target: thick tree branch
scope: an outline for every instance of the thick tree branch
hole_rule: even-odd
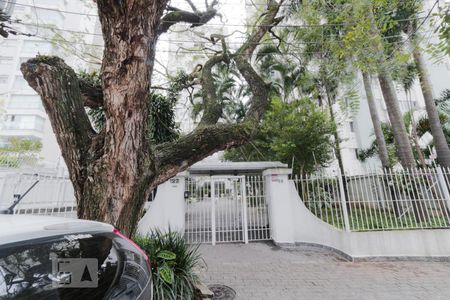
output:
[[[154,150],[155,156],[155,166],[158,171],[158,175],[156,181],[152,184],[156,186],[169,178],[184,170],[194,163],[201,160],[217,151],[226,149],[244,144],[251,138],[253,125],[249,123],[241,123],[239,124],[219,124],[206,127],[201,127],[175,141],[157,145]]]
[[[271,29],[283,19],[277,16],[281,2],[271,1],[268,6],[268,10],[261,21],[260,24],[244,44],[238,50],[234,56],[235,63],[238,69],[250,87],[253,96],[248,114],[247,119],[252,121],[258,123],[265,111],[267,104],[267,96],[269,92],[269,87],[253,68],[250,63],[252,55],[256,47],[267,32],[271,31]],[[214,42],[220,38],[222,45],[222,54],[214,56],[205,63],[202,74],[202,95],[204,103],[204,113],[200,122],[199,126],[211,125],[217,123],[222,114],[222,106],[217,99],[216,88],[212,74],[212,68],[220,62],[225,62],[229,63],[230,57],[227,50],[224,36],[216,35],[212,35],[210,40]]]
[[[249,85],[253,96],[251,100],[250,108],[243,123],[233,124],[219,124],[206,126],[200,125],[191,133],[175,141],[159,145],[154,149],[155,157],[155,166],[158,171],[157,178],[155,184],[163,182],[169,178],[184,170],[190,165],[200,160],[217,151],[244,144],[256,134],[259,123],[263,116],[268,104],[269,87],[253,68],[250,63],[253,52],[263,37],[270,29],[282,20],[276,17],[282,0],[278,3],[271,1],[262,21],[260,25],[233,57],[236,63],[237,68]],[[209,109],[214,112],[210,115],[215,117],[208,121],[214,121],[217,117],[214,106],[217,102],[217,98],[213,92],[215,92],[213,79],[208,72],[209,66],[204,66],[202,75],[204,80],[208,75],[211,79],[203,82],[203,89],[207,85],[211,90],[212,94],[206,96],[204,100],[214,107],[213,108],[206,106],[205,111]],[[207,62],[212,66],[223,60],[223,57],[215,56]],[[225,42],[221,45],[225,46]],[[227,52],[225,48],[224,53]]]
[[[222,53],[218,55],[213,56],[205,63],[203,67],[201,79],[202,85],[202,96],[204,103],[204,108],[203,115],[199,124],[199,126],[203,126],[216,124],[219,119],[222,115],[222,105],[217,98],[216,87],[213,76],[212,71],[213,67],[219,63],[222,62],[229,64],[230,60],[229,54],[225,43],[224,36],[218,35],[212,35],[210,40],[215,41],[215,37],[221,40],[222,46]]]
[[[204,12],[199,11],[191,1],[187,0],[191,7],[193,12],[181,10],[181,9],[173,7],[168,7],[169,12],[163,16],[159,27],[157,33],[159,35],[168,31],[170,27],[178,23],[182,23],[182,22],[191,24],[191,27],[196,27],[201,26],[207,23],[211,20],[217,15],[217,11],[214,7],[217,3],[216,1],[211,5],[207,6],[207,8]]]
[[[283,17],[276,17],[278,13],[280,6],[285,0],[280,0],[278,3],[274,0],[270,0],[268,4],[268,9],[259,25],[258,23],[255,30],[242,46],[238,50],[235,55],[243,55],[245,58],[250,59],[254,51],[259,44],[259,43],[266,33],[282,21]]]
[[[84,106],[91,108],[98,108],[103,106],[103,91],[101,85],[96,85],[89,81],[82,78],[78,78],[79,86],[81,94],[82,101]]]
[[[197,8],[196,7],[192,1],[190,0],[186,0],[186,1],[190,6],[192,10],[196,13],[198,12]]]
[[[252,93],[252,97],[250,101],[250,107],[245,118],[246,121],[258,124],[263,116],[268,104],[268,96],[270,87],[250,64],[253,53],[259,43],[266,33],[279,23],[284,17],[276,17],[284,0],[280,0],[278,3],[274,0],[270,0],[267,11],[259,25],[247,40],[238,50],[235,55],[235,60],[237,68],[249,86]]]
[[[66,65],[62,59],[55,57],[40,56],[31,59],[21,65],[21,70],[24,77],[32,88],[41,96],[45,110],[49,117],[54,131],[73,182],[82,186],[85,179],[82,169],[85,162],[92,139],[95,135],[83,106],[77,77],[74,71],[70,67]]]
[[[252,96],[250,100],[250,106],[244,119],[252,123],[258,124],[262,118],[265,112],[269,102],[269,98],[270,84],[267,84],[259,75],[245,58],[241,56],[235,58],[236,65],[239,71],[249,86],[252,93]]]

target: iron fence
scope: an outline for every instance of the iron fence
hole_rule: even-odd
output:
[[[268,206],[266,201],[265,186],[265,181],[263,176],[246,176],[246,193],[247,215],[248,238],[250,241],[265,240],[270,240],[270,230],[268,214]]]
[[[5,173],[0,175],[0,209],[5,210],[12,207],[12,214],[53,215],[51,216],[71,217],[76,218],[76,203],[73,189],[71,181],[67,178],[54,175],[49,175],[26,173]]]
[[[270,231],[267,206],[265,194],[264,178],[260,176],[188,176],[185,181],[186,193],[185,237],[189,243],[195,243],[245,242],[270,239]]]
[[[320,174],[296,176],[292,177],[300,197],[307,208],[320,219],[338,228],[355,231],[406,229],[450,228],[450,198],[449,189],[450,169],[438,167],[434,168],[401,170],[372,170],[362,175],[343,175],[338,172],[334,174]]]

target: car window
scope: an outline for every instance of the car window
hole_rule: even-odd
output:
[[[116,279],[121,263],[121,258],[113,244],[113,236],[107,233],[99,234],[83,234],[67,235],[49,238],[34,240],[7,246],[1,246],[0,251],[0,299],[102,299],[108,290]],[[79,275],[77,279],[74,273],[65,272],[71,268],[76,268]]]

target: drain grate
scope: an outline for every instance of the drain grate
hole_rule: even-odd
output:
[[[236,295],[236,293],[232,288],[225,285],[217,284],[211,284],[213,285],[208,285],[208,289],[212,291],[214,293],[213,300],[231,300],[235,299]]]

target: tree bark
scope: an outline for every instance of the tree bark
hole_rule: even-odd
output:
[[[418,135],[417,132],[417,126],[414,119],[413,112],[412,110],[411,112],[411,116],[412,114],[411,121],[411,132],[412,138],[414,142],[414,146],[418,156],[420,164],[423,168],[426,168],[426,163],[424,155],[422,149],[420,148]]]
[[[84,185],[87,176],[85,168],[85,163],[91,155],[89,148],[95,135],[95,131],[92,128],[81,101],[81,95],[77,81],[77,77],[74,71],[64,63],[61,59],[53,57],[43,57],[42,56],[30,60],[21,66],[21,70],[30,85],[41,97],[45,109],[50,119],[69,172],[71,180],[74,186],[76,199],[82,198]]]
[[[439,117],[439,114],[435,104],[433,95],[432,90],[432,86],[429,80],[428,74],[424,60],[421,52],[416,46],[413,51],[413,55],[416,65],[419,77],[421,88],[425,103],[425,107],[427,112],[431,130],[433,137],[436,150],[438,163],[442,166],[446,167],[450,167],[450,150],[445,137]]]
[[[409,140],[401,111],[399,105],[395,89],[390,75],[381,67],[378,76],[378,77],[383,96],[386,106],[394,137],[394,140],[397,152],[401,165],[406,169],[415,167],[416,165],[413,154],[411,144]]]
[[[166,9],[169,11],[161,20],[157,33],[159,35],[168,31],[170,27],[180,22],[183,22],[192,24],[191,27],[196,27],[204,25],[212,19],[217,15],[217,11],[214,7],[218,2],[214,1],[209,5],[206,0],[206,10],[201,12],[194,6],[192,2],[188,4],[190,4],[193,12],[186,11],[170,6]]]
[[[378,154],[382,164],[382,168],[389,168],[390,166],[388,155],[388,152],[385,139],[377,109],[374,96],[373,95],[371,81],[369,76],[366,72],[362,72],[363,81],[367,100],[375,135],[378,148]]]
[[[376,60],[378,65],[377,68],[379,81],[383,96],[387,109],[389,118],[392,128],[397,154],[401,164],[405,168],[411,168],[415,167],[415,162],[412,149],[403,120],[403,117],[399,105],[394,85],[390,74],[386,69],[386,63],[385,50],[382,43],[380,31],[376,24],[372,4],[369,4],[367,12],[370,23],[370,31],[373,36],[371,40],[372,46],[380,53]]]

